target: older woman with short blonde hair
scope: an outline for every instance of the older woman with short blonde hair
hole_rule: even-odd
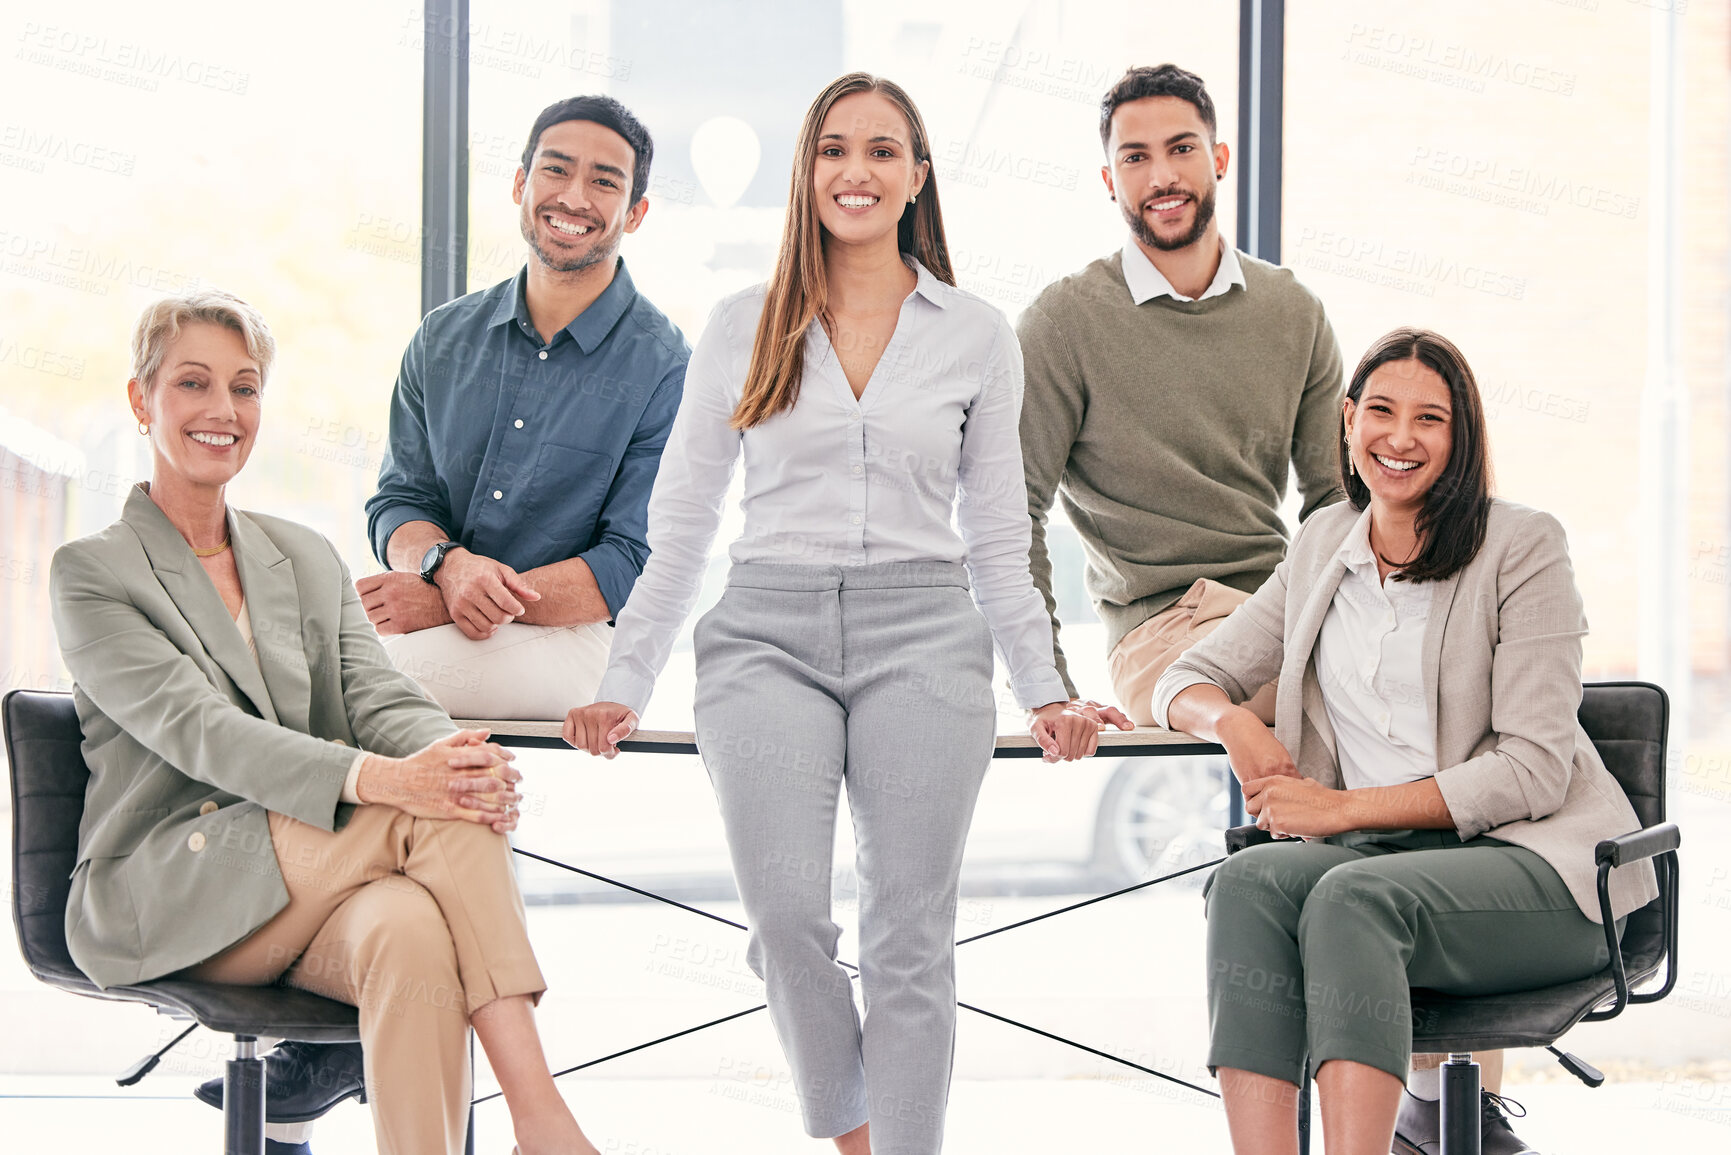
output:
[[[66,935],[74,962],[101,987],[176,975],[251,986],[281,982],[356,1005],[380,1152],[462,1151],[470,1096],[467,1030],[472,1024],[502,1085],[522,1152],[594,1152],[552,1084],[530,1009],[545,987],[528,939],[505,834],[517,824],[518,774],[484,732],[462,731],[388,662],[336,551],[319,533],[285,520],[229,507],[224,494],[255,448],[276,344],[258,311],[229,293],[205,289],[151,304],[135,330],[129,404],[154,457],[151,481],[132,490],[117,523],[58,549],[50,571],[54,622],[74,689],[90,777],[68,905]]]

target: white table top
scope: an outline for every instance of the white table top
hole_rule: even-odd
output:
[[[524,738],[545,741],[562,739],[563,720],[543,721],[456,719],[457,726],[464,729],[487,729],[508,746],[511,738]],[[1188,733],[1155,727],[1137,727],[1133,732],[1109,728],[1100,732],[1098,748],[1177,745],[1182,747],[1206,742]],[[668,745],[691,745],[696,742],[692,731],[655,730],[639,729],[630,736],[629,742]],[[1024,731],[999,734],[994,747],[999,750],[1032,749],[1036,746],[1031,735]]]

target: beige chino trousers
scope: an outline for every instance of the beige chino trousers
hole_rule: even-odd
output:
[[[469,638],[453,623],[406,634],[386,635],[380,638],[394,666],[415,680],[430,698],[456,719],[523,720],[563,719],[572,706],[590,704],[605,672],[614,629],[605,622],[559,627],[506,622],[490,638],[478,641]]]
[[[514,879],[509,842],[490,828],[464,821],[418,819],[390,805],[359,806],[343,830],[330,833],[277,813],[268,815],[273,846],[289,896],[288,906],[245,940],[183,974],[202,981],[258,986],[279,982],[357,1006],[367,1089],[380,1155],[460,1154],[464,1148],[471,1087],[467,1038],[469,1014],[497,998],[525,994],[537,1000],[546,987],[527,937],[524,907]]]
[[[1142,727],[1156,724],[1152,714],[1153,689],[1161,676],[1186,650],[1219,627],[1230,613],[1251,595],[1208,579],[1198,579],[1174,605],[1152,617],[1125,635],[1108,655],[1109,673],[1118,702],[1132,722]],[[1273,725],[1275,686],[1271,682],[1244,704],[1266,723]]]

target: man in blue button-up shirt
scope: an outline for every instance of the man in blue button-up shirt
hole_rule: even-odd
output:
[[[577,97],[544,109],[533,125],[513,189],[531,259],[515,278],[444,305],[426,316],[404,355],[392,400],[389,451],[366,511],[374,552],[391,570],[356,582],[364,606],[395,660],[455,717],[553,718],[592,700],[610,649],[611,619],[623,605],[648,556],[645,507],[682,391],[689,349],[677,327],[638,294],[618,254],[620,241],[644,220],[652,147],[648,132],[624,107],[607,97]],[[359,1046],[289,1042],[274,1052],[268,1068],[266,1112],[273,1150],[305,1153],[309,1121],[361,1090]],[[221,1105],[220,1080],[199,1088],[203,1100]]]
[[[649,135],[624,107],[607,97],[579,97],[551,106],[537,118],[512,190],[532,259],[514,278],[441,307],[426,316],[404,356],[392,401],[389,450],[366,514],[374,552],[393,571],[357,582],[366,610],[398,663],[456,717],[556,718],[591,695],[605,663],[612,621],[647,559],[646,504],[680,396],[689,349],[678,328],[636,291],[617,248],[643,220],[652,147]]]

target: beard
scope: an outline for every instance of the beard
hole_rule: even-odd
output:
[[[615,257],[622,235],[618,232],[608,232],[597,225],[590,235],[595,239],[587,250],[574,254],[553,250],[542,244],[538,235],[537,225],[540,218],[540,208],[532,212],[525,212],[520,222],[520,234],[541,263],[552,272],[567,274],[581,273]]]
[[[1174,194],[1168,193],[1145,198],[1134,206],[1126,202],[1119,203],[1127,223],[1135,238],[1146,246],[1161,251],[1176,251],[1194,244],[1202,238],[1215,214],[1216,186],[1209,185],[1198,195],[1192,194],[1196,208],[1192,225],[1181,237],[1167,238],[1158,235],[1151,224],[1142,216],[1141,205]]]

